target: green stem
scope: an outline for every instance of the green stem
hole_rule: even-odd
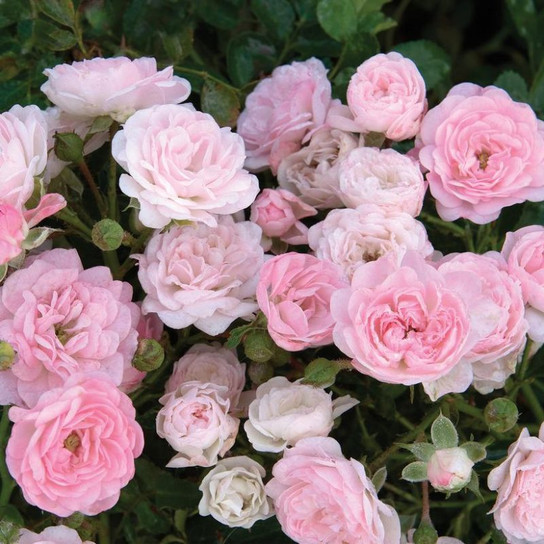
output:
[[[135,241],[135,242],[131,249],[132,249],[131,254],[136,253],[142,249],[155,230],[152,229],[145,229],[141,234]],[[135,266],[136,262],[133,258],[129,256],[119,267],[118,265],[117,271],[114,275],[115,279],[123,279],[126,274]]]
[[[524,350],[521,363],[519,367],[518,376],[519,380],[521,381],[525,378],[527,371],[529,363],[530,357],[530,352],[532,347],[533,341],[528,338]]]
[[[84,177],[94,197],[101,215],[103,219],[104,218],[108,217],[107,207],[95,181],[93,176],[84,160],[77,164]]]
[[[433,225],[443,230],[447,231],[460,238],[465,238],[465,229],[453,223],[444,221],[439,218],[425,212],[420,212],[419,219],[428,224]]]
[[[101,513],[99,519],[98,533],[99,539],[99,544],[110,544],[110,531],[109,518],[107,513]]]
[[[5,460],[5,449],[8,439],[7,435],[9,428],[9,417],[8,419],[9,406],[4,406],[2,409],[2,416],[0,422],[0,479],[1,483],[0,500],[0,506],[5,506],[9,503],[12,492],[16,485],[9,473]]]
[[[485,422],[485,419],[483,415],[483,411],[476,407],[471,405],[460,395],[456,395],[452,398],[455,398],[454,403],[458,410],[461,412],[471,416],[481,421]]]
[[[476,252],[472,231],[469,224],[465,222],[464,234],[465,232],[465,243],[468,251],[474,253]]]
[[[117,222],[118,220],[119,213],[117,205],[117,163],[111,154],[108,175],[108,199],[109,217]],[[110,143],[112,140],[119,128],[119,124],[114,121],[110,127]]]
[[[120,263],[118,257],[117,252],[112,250],[113,251],[102,251],[103,257],[104,264],[111,270],[113,278],[117,278],[119,271],[120,267]]]
[[[340,55],[335,65],[332,69],[328,75],[328,79],[332,82],[340,70],[347,52],[348,47],[347,44],[344,44],[341,51]]]
[[[73,211],[68,208],[64,208],[55,214],[58,219],[66,223],[75,229],[82,237],[88,241],[91,241],[92,237],[92,233],[91,229],[86,224],[81,221],[77,215]]]
[[[544,410],[541,405],[539,401],[530,384],[526,383],[521,386],[521,389],[524,395],[525,399],[531,410],[539,422],[544,421]]]
[[[176,71],[195,75],[204,79],[205,80],[207,79],[215,82],[229,89],[238,95],[240,93],[240,89],[231,85],[227,83],[223,80],[212,75],[205,71],[188,68],[180,66],[175,66]]]
[[[419,500],[412,494],[405,491],[387,482],[382,486],[389,491],[401,497],[407,501],[414,503],[419,504]]]

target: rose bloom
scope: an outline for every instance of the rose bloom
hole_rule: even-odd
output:
[[[176,390],[161,397],[159,401],[163,406],[157,415],[156,424],[156,430],[159,437],[166,439],[177,453],[166,466],[172,468],[183,468],[193,466],[200,466],[205,467],[212,466],[218,462],[218,456],[223,456],[234,444],[238,432],[239,420],[229,415],[230,403],[228,399],[226,387],[197,381],[190,381],[179,386]]]
[[[414,250],[427,258],[434,250],[428,239],[424,225],[405,212],[384,209],[374,204],[366,204],[354,209],[340,209],[330,211],[324,220],[312,226],[309,230],[308,238],[310,247],[318,258],[333,262],[343,269],[346,275],[351,278],[358,267],[367,262],[371,262],[388,253],[402,254],[407,250]]]
[[[117,386],[122,382],[125,364],[129,366],[137,346],[136,326],[139,318],[138,307],[131,302],[132,288],[129,283],[113,280],[109,268],[95,267],[84,270],[76,250],[53,249],[26,260],[24,267],[13,272],[0,288],[0,339],[10,343],[17,353],[13,367],[0,373],[0,382],[15,376],[19,398],[1,398],[0,404],[15,403],[33,406],[44,391],[61,386],[68,377],[77,373],[100,372],[108,375]]]
[[[278,238],[291,245],[307,244],[307,236],[308,228],[299,220],[317,214],[317,210],[305,203],[294,194],[284,189],[264,189],[251,206],[251,213],[250,220],[254,222],[262,229],[263,235],[270,238]]]
[[[275,174],[282,159],[298,150],[310,133],[324,124],[331,99],[331,86],[327,76],[327,70],[319,59],[311,58],[303,62],[297,62],[277,67],[268,78],[261,80],[246,99],[245,108],[238,118],[237,131],[244,140],[247,152],[246,167],[251,171],[261,170],[269,166]]]
[[[496,501],[492,509],[495,524],[505,535],[509,544],[516,544],[541,543],[544,539],[544,425],[541,425],[538,437],[529,436],[527,429],[522,430],[517,441],[509,446],[507,457],[500,465],[491,471],[488,477],[488,487],[498,493]]]
[[[248,419],[243,426],[251,444],[257,451],[272,452],[280,452],[288,446],[294,446],[301,438],[316,436],[327,436],[332,429],[335,418],[359,403],[348,395],[332,400],[331,396],[322,389],[313,386],[300,383],[293,383],[282,376],[276,376],[259,386],[256,393],[256,399],[252,401],[249,407]]]
[[[230,527],[251,528],[257,521],[269,518],[273,515],[273,509],[272,502],[266,495],[262,479],[266,473],[264,468],[257,462],[246,456],[237,456],[219,461],[215,467],[205,476],[199,487],[203,495],[198,507],[200,516],[210,515],[219,522]]]
[[[259,307],[267,318],[268,332],[277,345],[289,351],[298,351],[311,347],[326,345],[332,343],[332,330],[335,324],[330,312],[330,299],[335,290],[348,286],[340,270],[335,264],[318,259],[310,255],[291,252],[270,259],[262,267],[256,293]]]
[[[456,367],[475,342],[469,316],[469,302],[480,289],[476,275],[468,274],[461,276],[468,282],[463,293],[449,287],[448,281],[416,252],[409,252],[399,261],[395,255],[389,255],[359,267],[355,272],[350,287],[338,291],[333,295],[331,305],[332,316],[336,323],[334,330],[334,342],[341,351],[353,358],[352,363],[355,369],[382,382],[409,385],[431,382],[446,375]],[[461,385],[463,392],[470,384],[472,376],[468,375],[468,380]]]
[[[419,162],[428,171],[427,179],[431,193],[435,197],[437,210],[441,218],[448,222],[464,217],[480,225],[496,220],[504,207],[530,200],[539,201],[544,200],[544,126],[527,104],[514,102],[506,92],[493,86],[483,88],[468,82],[453,87],[442,102],[428,112],[423,121],[416,146],[419,150]]]
[[[51,102],[67,113],[81,117],[96,117],[109,115],[115,120],[122,123],[137,110],[160,104],[177,104],[184,101],[189,96],[191,89],[189,81],[174,75],[171,65],[158,73],[155,59],[144,57],[133,60],[126,57],[99,58],[66,64],[62,64],[43,70],[48,79],[40,88]]]
[[[293,447],[285,451],[283,458],[273,466],[273,477],[265,487],[267,494],[273,499],[277,517],[283,531],[298,544],[362,544],[399,544],[401,539],[399,518],[394,509],[379,500],[373,484],[366,475],[363,465],[353,459],[348,460],[343,457],[340,446],[334,439],[326,437],[303,438]]]
[[[22,249],[21,245],[23,241],[28,233],[28,227],[24,219],[23,213],[18,209],[8,204],[2,204],[0,201],[0,266],[7,263],[21,253]]]
[[[171,375],[165,385],[165,393],[171,393],[184,383],[190,381],[198,381],[227,387],[226,396],[230,402],[231,410],[238,405],[241,393],[245,385],[245,375],[246,365],[240,363],[234,350],[222,347],[219,343],[215,342],[210,345],[206,344],[195,344],[174,364]]]
[[[53,527],[48,527],[38,534],[37,534],[26,529],[21,530],[17,544],[95,544],[90,541],[82,541],[75,529],[60,525]]]
[[[339,166],[339,195],[342,201],[347,207],[354,208],[363,204],[374,204],[389,212],[404,212],[414,217],[420,214],[426,187],[420,168],[412,159],[391,149],[382,150],[370,147],[360,147],[353,150],[342,159]]]
[[[466,450],[460,447],[438,449],[430,458],[427,465],[427,476],[430,483],[435,490],[446,492],[455,492],[460,490],[468,484],[471,478],[472,472],[472,468],[474,464],[468,456]]]
[[[414,137],[418,132],[423,115],[427,108],[425,83],[415,64],[410,60],[395,52],[373,56],[361,64],[350,80],[347,91],[347,103],[361,132],[373,132],[384,133],[389,140],[400,141]]]
[[[122,131],[117,132],[112,142],[112,153],[115,159],[128,173],[120,176],[119,187],[125,194],[138,200],[140,208],[139,219],[144,226],[160,229],[169,224],[171,220],[185,220],[204,223],[210,226],[217,225],[215,214],[228,215],[244,209],[252,203],[259,191],[257,178],[243,169],[245,154],[243,139],[227,127],[221,128],[211,115],[197,111],[190,105],[163,105],[136,112],[125,124]]]
[[[194,324],[199,329],[211,335],[217,335],[225,331],[235,319],[249,316],[258,309],[255,300],[257,276],[264,259],[263,251],[260,245],[261,229],[252,222],[235,223],[231,217],[219,218],[215,229],[204,225],[174,227],[163,233],[156,233],[149,242],[143,255],[135,255],[139,262],[138,278],[146,294],[142,307],[144,313],[155,312],[167,326],[178,329]]]
[[[352,133],[324,126],[314,133],[308,145],[303,147],[297,152],[287,155],[279,164],[277,175],[279,186],[292,192],[300,197],[302,201],[318,209],[328,209],[341,207],[343,203],[338,194],[339,166],[343,158],[358,145],[358,139]]]
[[[520,282],[524,301],[526,305],[526,318],[529,324],[528,336],[536,342],[544,342],[544,227],[539,225],[532,225],[507,233],[501,253],[507,261],[508,273]]]
[[[61,387],[44,392],[35,406],[29,410],[13,406],[8,413],[14,424],[6,450],[6,463],[11,474],[21,488],[25,499],[28,503],[64,518],[78,511],[86,515],[95,515],[114,506],[119,498],[121,488],[125,486],[134,475],[134,458],[141,454],[144,442],[142,430],[135,420],[135,411],[129,398],[118,390],[108,379],[95,375],[79,375],[71,378]]]

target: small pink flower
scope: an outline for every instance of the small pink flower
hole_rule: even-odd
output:
[[[177,104],[184,101],[189,96],[191,89],[188,81],[173,74],[173,67],[168,67],[157,73],[156,59],[144,57],[133,60],[125,57],[97,58],[67,64],[60,64],[43,72],[49,78],[40,88],[50,100],[63,111],[79,117],[96,117],[108,115],[122,123],[137,110],[160,104]]]
[[[262,267],[257,288],[257,300],[260,308],[268,319],[268,330],[275,343],[282,348],[292,351],[298,351],[310,347],[317,347],[331,343],[334,321],[330,312],[330,298],[336,290],[348,286],[340,270],[335,264],[318,259],[310,255],[291,252],[270,259]]]
[[[90,541],[82,541],[76,530],[73,529],[66,526],[58,525],[60,526],[48,527],[38,534],[37,534],[26,529],[21,530],[17,544],[95,544]]]
[[[379,500],[373,484],[366,475],[364,468],[357,460],[344,458],[339,445],[334,439],[326,437],[302,438],[294,447],[285,450],[283,458],[273,466],[273,477],[265,487],[267,494],[273,499],[277,517],[285,533],[298,544],[362,544],[401,544],[400,521],[394,509]]]
[[[247,98],[245,108],[238,119],[237,130],[244,140],[247,152],[246,167],[251,171],[257,171],[270,166],[274,174],[277,170],[278,166],[282,159],[298,150],[307,136],[313,131],[324,124],[331,99],[331,86],[327,76],[327,71],[321,61],[314,57],[305,61],[277,67],[268,78],[261,81]]]
[[[348,105],[361,132],[373,132],[384,133],[387,138],[397,141],[413,138],[418,132],[422,118],[427,108],[425,83],[415,64],[410,60],[395,52],[376,55],[362,63],[350,80],[347,91],[347,99]]]
[[[20,210],[8,204],[2,204],[0,201],[0,265],[4,265],[21,253],[22,249],[21,245],[28,232],[28,227]]]
[[[429,482],[435,490],[446,492],[455,492],[460,490],[468,484],[471,478],[474,462],[469,458],[465,449],[461,447],[454,447],[450,448],[439,449],[433,453],[427,464],[427,475]]]
[[[121,490],[134,475],[134,458],[139,456],[143,448],[143,433],[135,418],[135,411],[129,398],[118,390],[109,380],[93,376],[79,376],[69,379],[63,387],[46,391],[31,410],[12,406],[9,415],[14,424],[6,450],[6,463],[11,474],[21,487],[26,502],[62,517],[68,516],[77,511],[87,515],[94,515],[110,508],[117,502]]]
[[[544,126],[527,104],[514,102],[506,92],[493,86],[483,88],[468,82],[454,86],[442,102],[428,112],[423,121],[416,146],[419,150],[419,159],[423,167],[428,170],[427,179],[431,193],[436,199],[437,211],[443,220],[452,221],[461,217],[482,224],[495,220],[504,207],[527,201],[540,201],[544,199]]]

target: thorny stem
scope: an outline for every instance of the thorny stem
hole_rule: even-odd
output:
[[[93,176],[84,160],[83,160],[77,164],[84,177],[88,185],[92,192],[98,207],[102,218],[108,217],[107,207],[106,206],[102,196],[97,186]]]
[[[109,217],[117,222],[118,219],[119,211],[117,205],[117,164],[112,154],[110,160],[108,178],[108,199]],[[112,140],[119,128],[119,124],[117,122],[113,122],[109,129],[110,137],[110,143]]]
[[[421,521],[432,525],[430,514],[429,493],[429,486],[428,481],[424,481],[421,483],[422,489],[422,510]]]

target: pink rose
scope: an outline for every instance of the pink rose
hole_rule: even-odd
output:
[[[173,74],[173,67],[168,67],[157,73],[156,59],[143,57],[133,60],[125,57],[97,58],[67,64],[60,64],[43,72],[49,78],[40,88],[54,104],[67,113],[81,117],[96,117],[108,115],[122,123],[137,110],[160,104],[177,104],[184,101],[189,96],[191,89],[188,81]]]
[[[252,205],[250,220],[254,222],[261,228],[264,235],[270,238],[279,238],[286,243],[294,245],[306,244],[308,228],[299,220],[317,214],[317,210],[305,203],[291,192],[283,189],[264,189]]]
[[[184,383],[190,381],[198,381],[226,387],[227,391],[226,395],[230,403],[231,410],[237,407],[240,395],[245,385],[245,373],[246,365],[240,363],[234,350],[222,347],[219,343],[215,342],[210,345],[204,344],[195,344],[174,364],[171,375],[165,385],[165,394],[171,393]]]
[[[79,373],[100,372],[108,375],[116,385],[122,383],[124,364],[130,364],[137,345],[136,326],[140,315],[137,306],[131,302],[132,288],[129,283],[113,280],[109,268],[95,267],[84,270],[76,250],[54,249],[27,260],[24,267],[12,273],[0,288],[0,339],[9,342],[17,353],[13,367],[0,373],[0,382],[11,374],[16,377],[18,393],[25,404],[32,407],[43,392],[62,385],[69,376]]]
[[[308,145],[303,147],[298,151],[287,156],[280,162],[277,174],[279,186],[297,195],[306,203],[319,209],[328,209],[342,207],[342,202],[338,195],[338,186],[339,166],[344,156],[357,147],[359,141],[352,133],[330,128],[325,126],[314,133]]]
[[[339,196],[346,206],[353,208],[363,204],[374,204],[389,212],[405,212],[414,217],[418,216],[421,210],[426,189],[426,185],[420,168],[412,159],[391,149],[380,150],[372,147],[360,147],[353,150],[342,159],[339,166]]]
[[[310,255],[291,252],[275,257],[267,261],[262,267],[257,288],[257,301],[260,308],[267,318],[269,334],[277,345],[287,350],[294,351],[326,345],[332,342],[332,331],[334,324],[330,311],[330,298],[336,290],[348,286],[340,269],[332,263],[320,260]]]
[[[143,255],[135,255],[139,262],[138,278],[147,295],[143,302],[142,309],[144,313],[155,312],[166,325],[179,330],[192,324],[210,335],[217,335],[225,331],[236,318],[249,316],[257,310],[255,295],[257,276],[264,258],[260,244],[261,230],[256,224],[246,221],[235,224],[231,217],[223,217],[215,228],[202,225],[174,227],[163,233],[157,233],[150,240]]]
[[[460,490],[468,484],[472,475],[472,468],[474,464],[469,457],[465,449],[461,447],[454,447],[435,450],[427,464],[427,475],[429,482],[435,490],[446,492],[455,492]]]
[[[283,458],[273,466],[273,477],[265,487],[267,494],[273,499],[277,517],[285,533],[299,544],[314,544],[318,542],[326,544],[400,544],[400,520],[394,509],[379,500],[373,484],[366,475],[363,465],[354,459],[348,460],[343,457],[340,446],[334,439],[326,437],[303,438],[293,447],[285,451]]]
[[[308,238],[310,247],[318,258],[330,261],[340,266],[350,279],[358,267],[367,262],[373,261],[389,253],[400,255],[407,250],[415,250],[425,257],[429,256],[433,251],[424,225],[405,212],[383,208],[373,204],[366,204],[354,209],[339,209],[330,211],[324,220],[312,226],[309,230]]]
[[[296,62],[278,67],[273,71],[271,76],[259,82],[247,98],[244,111],[240,114],[237,125],[237,130],[244,140],[247,152],[246,167],[252,171],[260,170],[270,166],[274,174],[281,160],[290,154],[296,152],[311,132],[324,124],[331,99],[331,86],[327,76],[327,71],[322,62],[314,57],[302,62]]]
[[[37,534],[26,529],[21,530],[17,544],[95,544],[90,541],[82,541],[76,530],[73,529],[66,526],[58,525],[60,526],[48,527],[38,534]]]
[[[469,316],[468,303],[473,289],[479,291],[480,285],[466,285],[464,294],[450,288],[446,279],[417,253],[409,251],[400,263],[394,255],[389,255],[359,267],[352,278],[351,287],[337,291],[332,298],[331,311],[336,324],[334,330],[334,342],[341,351],[353,358],[352,365],[360,372],[386,383],[400,383],[406,385],[431,382],[449,373],[472,347],[474,343]],[[464,391],[471,382],[471,373],[467,382],[463,383]],[[464,277],[469,281],[478,280],[470,275]]]
[[[0,266],[7,263],[21,253],[22,249],[21,245],[28,232],[28,227],[20,210],[8,204],[2,204],[0,200]]]
[[[26,502],[62,517],[68,516],[77,511],[87,515],[95,515],[112,507],[119,500],[120,489],[126,485],[134,475],[134,458],[139,456],[143,448],[143,433],[135,418],[135,411],[129,398],[118,390],[110,381],[94,376],[79,376],[69,379],[63,387],[46,391],[31,410],[12,406],[9,415],[14,424],[6,450],[6,463],[11,474],[21,487]]]
[[[416,146],[419,150],[419,159],[423,167],[428,170],[427,179],[432,194],[436,200],[437,211],[443,220],[452,221],[461,217],[482,224],[495,220],[504,207],[529,200],[534,201],[544,200],[544,127],[527,104],[514,102],[506,92],[493,86],[483,88],[469,83],[463,83],[452,88],[444,100],[425,115]]]
[[[373,132],[384,133],[389,140],[400,141],[414,137],[418,132],[422,118],[427,108],[425,83],[415,64],[410,60],[395,52],[376,55],[362,63],[350,80],[347,91],[347,99],[348,105],[361,132]]]
[[[501,253],[507,261],[508,273],[520,282],[524,301],[526,305],[526,315],[529,325],[529,337],[537,342],[544,342],[544,227],[539,225],[532,225],[507,233]]]
[[[254,200],[259,190],[257,178],[243,169],[245,154],[243,139],[227,127],[221,128],[210,115],[196,111],[189,105],[163,105],[136,112],[125,124],[122,131],[117,132],[112,142],[112,153],[115,159],[128,173],[120,176],[120,188],[125,194],[138,200],[140,206],[139,219],[146,227],[161,229],[173,220],[185,220],[205,223],[210,226],[215,226],[217,222],[214,214],[228,215],[248,207]]]
[[[495,524],[505,535],[510,544],[538,544],[544,540],[544,497],[542,483],[544,475],[544,425],[541,425],[538,438],[530,436],[526,428],[522,430],[517,441],[509,446],[507,457],[500,465],[492,470],[488,477],[488,487],[499,494],[491,511],[494,517]]]
[[[166,466],[173,468],[181,468],[193,466],[199,466],[206,467],[215,465],[218,461],[218,456],[223,456],[234,444],[239,429],[239,419],[229,416],[230,402],[227,396],[227,387],[196,381],[190,381],[182,384],[174,391],[163,396],[159,400],[163,406],[157,415],[156,428],[158,436],[165,439],[177,453]]]

